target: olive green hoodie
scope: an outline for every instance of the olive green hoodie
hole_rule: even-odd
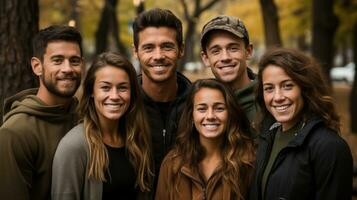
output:
[[[5,100],[4,111],[4,122],[0,129],[0,199],[10,199],[14,200],[21,199],[29,199],[44,200],[50,199],[52,160],[58,144],[62,137],[76,124],[77,120],[76,108],[78,101],[74,97],[69,107],[65,107],[60,105],[52,106],[45,105],[40,99],[36,97],[37,89],[30,89],[21,92],[10,98]]]

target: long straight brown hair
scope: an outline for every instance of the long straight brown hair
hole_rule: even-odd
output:
[[[92,97],[93,93],[94,84],[96,77],[96,72],[100,69],[109,66],[118,68],[123,70],[128,74],[130,81],[131,93],[130,104],[128,109],[124,115],[119,119],[119,128],[123,134],[121,137],[125,140],[125,147],[128,153],[130,161],[136,171],[137,175],[136,185],[140,187],[141,191],[150,191],[153,175],[152,164],[149,129],[144,109],[142,100],[140,97],[140,90],[136,75],[135,69],[127,59],[121,55],[116,53],[107,52],[99,55],[93,62],[87,73],[86,77],[83,83],[83,92],[79,107],[80,113],[83,119],[86,140],[89,146],[90,156],[88,177],[91,178],[102,181],[106,181],[105,176],[105,172],[108,168],[109,162],[107,150],[103,142],[101,127],[99,123],[99,119],[95,108],[94,101]]]

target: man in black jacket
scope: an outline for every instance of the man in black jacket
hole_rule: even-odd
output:
[[[191,84],[189,80],[183,75],[176,71],[178,59],[182,57],[184,48],[182,36],[182,23],[171,11],[157,8],[141,13],[135,20],[133,25],[134,37],[134,54],[139,61],[141,66],[141,75],[138,76],[142,87],[142,92],[149,122],[152,139],[153,153],[155,168],[155,175],[159,175],[160,164],[164,157],[171,148],[175,141],[178,123],[183,107],[184,102]]]

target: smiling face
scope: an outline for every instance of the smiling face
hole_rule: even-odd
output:
[[[124,115],[128,108],[130,104],[131,90],[129,77],[127,73],[122,69],[117,68],[112,66],[105,66],[98,70],[95,74],[95,81],[93,91],[93,95],[96,111],[99,117],[100,122],[111,121],[116,121],[120,119]]]
[[[294,125],[300,120],[300,114],[304,104],[304,101],[302,97],[301,90],[300,86],[295,83],[286,73],[281,67],[274,65],[268,65],[262,73],[263,93],[265,105],[268,111],[273,115],[277,122],[281,122],[284,131],[289,129]]]
[[[213,139],[220,139],[226,129],[228,117],[228,111],[226,105],[225,100],[220,90],[208,88],[202,88],[194,95],[193,104],[193,116],[194,124],[199,134],[200,140],[201,142],[208,139],[212,140]]]
[[[211,67],[211,69],[216,78],[231,85],[239,84],[243,78],[247,78],[247,69],[247,59],[251,56],[252,52],[252,45],[245,46],[244,40],[226,31],[215,31],[210,34],[206,48],[206,52],[202,52],[201,56],[204,63],[207,67]]]
[[[68,98],[73,96],[78,88],[80,84],[81,79],[82,59],[79,46],[76,42],[58,41],[54,41],[48,43],[42,62],[38,59],[35,59],[39,62],[35,62],[37,65],[37,72],[40,76],[40,83],[49,93],[58,97]]]
[[[176,75],[177,61],[182,55],[182,49],[178,45],[176,39],[176,32],[174,29],[166,27],[148,27],[141,31],[138,35],[138,46],[135,50],[135,55],[138,59],[142,68],[143,79],[147,79],[153,82],[160,83],[164,82]]]

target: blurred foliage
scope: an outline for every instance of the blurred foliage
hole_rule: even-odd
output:
[[[220,0],[221,2],[208,11],[202,14],[198,22],[196,33],[198,37],[204,23],[218,14],[225,14],[239,17],[243,20],[249,32],[251,40],[255,47],[264,48],[264,39],[262,19],[259,0]],[[311,0],[301,0],[297,1],[285,0],[275,0],[276,5],[278,6],[282,39],[284,46],[297,47],[297,38],[304,36],[309,45],[311,38]],[[94,37],[103,4],[103,0],[78,0],[78,11],[80,15],[80,28],[84,38],[85,50],[89,53],[94,52]],[[53,24],[67,24],[70,19],[70,14],[73,8],[71,8],[70,1],[60,0],[55,1],[47,0],[40,0],[40,28]],[[357,19],[357,0],[346,0],[342,1],[336,1],[335,11],[340,20],[340,24],[335,41],[337,45],[340,41],[348,38],[349,42],[352,38],[352,28]],[[120,32],[122,40],[128,48],[132,48],[132,35],[131,26],[136,14],[133,0],[120,0],[118,7],[119,22],[121,27]],[[145,0],[145,9],[156,7],[169,9],[179,17],[184,22],[184,30],[186,29],[185,25],[183,9],[177,0]],[[349,1],[348,7],[342,2]],[[191,9],[192,7],[192,2],[188,1]],[[209,0],[202,0],[203,4]]]

